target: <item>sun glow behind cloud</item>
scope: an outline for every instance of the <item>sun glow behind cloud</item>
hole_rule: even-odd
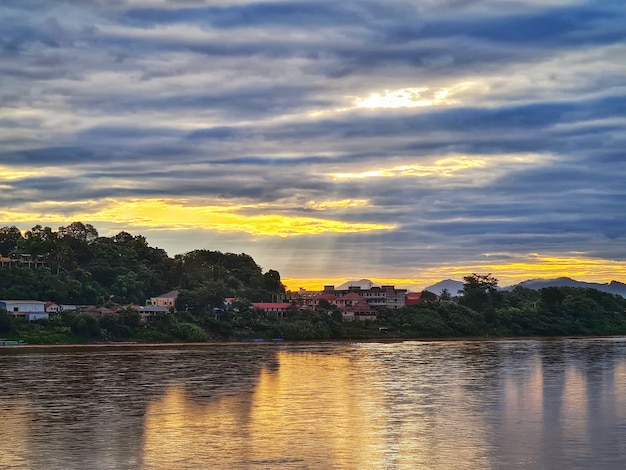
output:
[[[330,175],[336,180],[349,179],[380,178],[407,177],[423,177],[435,175],[446,177],[452,176],[453,173],[472,168],[481,168],[486,166],[486,160],[460,156],[458,157],[450,157],[438,160],[431,164],[424,164],[402,165],[390,168],[384,168],[352,173],[337,173]]]
[[[386,90],[381,93],[374,92],[364,98],[356,97],[354,100],[354,106],[347,109],[354,109],[363,108],[368,109],[393,108],[409,108],[456,104],[458,102],[452,99],[453,96],[460,92],[470,88],[475,84],[472,82],[464,82],[448,88],[411,87],[393,90]]]
[[[89,212],[62,212],[63,204],[57,202],[36,204],[31,205],[32,212],[23,212],[1,211],[0,216],[5,220],[11,220],[17,223],[35,221],[39,223],[62,223],[67,220],[81,220],[95,222],[113,222],[117,224],[124,224],[130,227],[144,227],[153,228],[166,227],[178,229],[201,229],[222,232],[241,232],[256,236],[268,236],[287,237],[328,233],[347,233],[366,232],[378,230],[392,230],[395,225],[371,223],[347,222],[333,219],[269,213],[248,215],[243,211],[257,206],[252,205],[228,206],[194,204],[177,202],[161,199],[128,201],[108,200],[100,207],[95,207]],[[85,202],[83,207],[88,207],[91,202]]]
[[[344,199],[342,200],[337,200],[323,201],[319,202],[313,201],[307,203],[306,207],[316,210],[322,210],[334,208],[346,208],[363,207],[368,205],[369,200],[365,199]]]
[[[467,81],[462,82],[450,87],[409,87],[390,90],[386,89],[381,92],[373,92],[364,97],[358,96],[347,96],[346,98],[352,101],[351,105],[332,109],[318,110],[308,113],[312,117],[316,117],[332,113],[341,113],[359,110],[393,109],[408,108],[418,108],[423,107],[446,106],[459,104],[460,100],[453,98],[462,92],[477,87],[475,82]]]
[[[489,177],[508,171],[512,168],[521,165],[537,165],[544,164],[554,158],[550,155],[540,154],[521,154],[519,155],[501,155],[475,156],[453,155],[435,160],[430,163],[419,163],[394,166],[389,168],[380,168],[370,169],[359,172],[339,172],[328,175],[337,180],[345,180],[375,178],[420,177],[437,177],[448,178],[470,170],[489,170]]]

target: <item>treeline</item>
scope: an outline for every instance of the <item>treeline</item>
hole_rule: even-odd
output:
[[[586,288],[554,287],[537,290],[519,287],[510,292],[498,291],[494,277],[475,275],[467,276],[462,294],[458,297],[439,297],[425,291],[419,304],[398,309],[380,309],[377,321],[342,322],[341,312],[323,300],[315,310],[301,311],[295,305],[281,318],[254,308],[247,300],[236,301],[232,309],[215,311],[191,309],[164,315],[146,324],[140,324],[138,313],[131,309],[97,318],[84,314],[63,314],[50,319],[27,323],[0,311],[0,335],[33,343],[57,343],[101,341],[237,341],[255,338],[297,340],[485,337],[595,335],[626,335],[626,298]]]
[[[378,322],[386,327],[391,334],[415,338],[466,337],[551,336],[578,335],[626,335],[626,298],[588,288],[552,287],[536,290],[519,287],[510,292],[497,290],[497,280],[491,276],[473,274],[464,278],[464,287],[460,296],[451,301],[443,301],[432,298],[417,305],[395,310],[384,310],[379,313]]]
[[[626,298],[587,288],[550,287],[539,290],[517,287],[511,292],[497,290],[497,279],[489,275],[473,274],[465,277],[463,289],[458,297],[446,292],[441,297],[424,291],[419,304],[402,308],[380,310],[376,321],[342,322],[341,312],[323,300],[316,310],[301,311],[294,304],[285,317],[280,318],[252,307],[251,301],[272,301],[276,294],[284,291],[278,271],[270,270],[264,273],[249,255],[197,250],[170,258],[162,249],[150,247],[144,237],[121,232],[112,237],[101,237],[93,226],[77,222],[54,231],[48,227],[37,226],[23,234],[14,227],[0,228],[0,254],[6,257],[28,254],[34,257],[41,255],[47,260],[48,267],[33,269],[14,267],[0,268],[0,299],[26,299],[49,300],[57,303],[104,306],[144,304],[146,299],[174,289],[180,291],[175,311],[142,325],[138,312],[130,308],[98,318],[85,314],[64,314],[28,323],[0,310],[0,336],[35,343],[59,343],[97,341],[181,341],[242,340],[256,338],[278,338],[304,340],[335,339],[486,337],[626,334]],[[233,309],[221,309],[225,297],[238,298]]]
[[[164,250],[150,246],[142,235],[135,236],[123,231],[111,237],[101,237],[93,225],[76,222],[56,230],[38,225],[22,234],[17,227],[0,227],[0,253],[3,257],[16,258],[24,254],[46,260],[47,267],[33,269],[14,267],[0,269],[0,298],[15,300],[47,300],[62,304],[71,304],[104,306],[136,304],[145,304],[145,300],[177,288],[180,292],[176,308],[198,314],[210,311],[212,306],[221,306],[225,297],[235,297],[270,302],[275,294],[284,290],[279,273],[273,269],[264,273],[250,255],[204,250],[196,250],[170,258]]]
[[[32,344],[76,343],[116,341],[165,342],[243,341],[263,338],[267,339],[278,338],[290,340],[310,340],[352,338],[373,338],[380,332],[374,322],[342,322],[341,312],[318,309],[314,311],[301,312],[294,307],[284,319],[252,307],[248,302],[239,301],[237,310],[217,312],[202,312],[180,311],[165,314],[145,324],[141,324],[139,314],[131,308],[97,318],[89,314],[64,313],[47,319],[25,322],[0,309],[0,337],[19,340]]]

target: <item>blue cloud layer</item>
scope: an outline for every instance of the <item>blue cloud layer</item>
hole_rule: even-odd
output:
[[[362,270],[471,262],[490,252],[586,254],[611,260],[625,258],[626,84],[626,6],[620,1],[520,2],[347,1],[257,2],[73,1],[7,0],[0,15],[0,166],[6,170],[33,170],[33,175],[1,180],[0,209],[16,211],[36,203],[135,198],[217,200],[247,205],[249,213],[319,216],[343,221],[394,224],[396,230],[365,234],[333,235],[251,243],[213,235],[227,250],[246,245],[258,257],[271,251],[282,271],[291,269],[290,252],[312,253],[328,244],[329,260],[340,256]],[[419,90],[428,100],[448,93],[451,98],[420,107],[378,108],[357,107],[369,96],[402,89]],[[369,205],[318,210],[313,203],[329,200],[366,199]],[[395,170],[393,176],[336,179],[335,174]],[[436,162],[452,158],[474,162],[474,166],[452,171]],[[164,235],[171,255],[189,248]],[[406,167],[419,168],[412,175],[401,174]]]

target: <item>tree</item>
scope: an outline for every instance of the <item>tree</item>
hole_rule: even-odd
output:
[[[84,224],[81,222],[74,222],[66,227],[59,227],[59,233],[61,237],[70,237],[85,243],[90,243],[94,241],[98,238],[98,233],[94,226],[90,224]]]
[[[328,312],[333,310],[333,306],[332,305],[329,301],[325,299],[321,299],[318,304],[318,309],[325,312]]]
[[[438,299],[437,295],[436,294],[432,292],[427,290],[423,290],[421,293],[420,297],[420,301],[437,301]]]
[[[266,290],[273,293],[285,293],[285,286],[281,282],[280,272],[271,269],[263,274],[264,288]]]
[[[91,315],[83,314],[79,314],[72,317],[70,324],[71,329],[74,334],[85,337],[93,337],[98,336],[100,331],[100,327],[98,319]]]
[[[493,298],[497,292],[497,288],[498,280],[490,274],[482,275],[474,273],[464,277],[464,285],[462,291],[461,304],[467,307],[493,317],[494,310],[493,305]]]
[[[0,333],[5,334],[11,334],[14,330],[14,319],[4,308],[0,308]]]
[[[5,226],[0,228],[0,255],[4,256],[8,256],[14,251],[15,251],[21,239],[23,238],[20,230],[15,226]]]
[[[464,295],[470,292],[478,292],[489,293],[497,291],[498,280],[490,274],[485,275],[481,275],[474,273],[463,278],[464,282],[464,286],[462,290]]]
[[[18,241],[18,247],[22,252],[30,254],[33,256],[50,254],[55,250],[57,242],[57,234],[49,227],[43,227],[40,225],[36,225],[30,230],[26,231],[23,237]]]
[[[444,288],[441,292],[440,297],[439,297],[441,301],[450,301],[452,298],[452,296],[448,289],[446,289]]]

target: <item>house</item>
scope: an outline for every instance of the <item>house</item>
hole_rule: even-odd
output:
[[[288,310],[291,304],[287,303],[252,303],[252,306],[262,310],[266,313],[270,313],[275,315],[278,317],[283,317]]]
[[[82,308],[78,305],[77,305],[64,304],[60,305],[60,312],[65,313],[76,313],[81,310],[79,309]]]
[[[347,305],[351,305],[350,297],[342,301],[341,298],[354,294],[358,294],[372,309],[385,308],[389,308],[394,309],[404,307],[407,294],[407,289],[398,289],[391,285],[376,286],[372,281],[365,279],[358,281],[349,281],[336,288],[334,285],[325,285],[323,291],[315,293],[310,292],[304,293],[301,291],[297,293],[291,293],[283,294],[282,299],[290,298],[302,305],[315,306],[322,299],[326,299],[332,304],[341,307]],[[336,302],[329,299],[333,296],[336,298]]]
[[[176,290],[171,291],[156,297],[152,297],[147,303],[148,305],[170,308],[175,308],[175,303],[180,293]]]
[[[414,305],[418,304],[421,300],[421,292],[411,292],[406,295],[405,305],[407,306]]]
[[[149,305],[144,306],[140,305],[130,305],[130,308],[138,312],[140,316],[140,323],[148,323],[156,320],[160,316],[167,314],[170,309],[163,306]]]
[[[112,309],[105,307],[86,306],[80,308],[80,313],[88,314],[94,316],[98,318],[111,314],[118,313],[122,309],[117,307]]]
[[[29,312],[45,312],[45,302],[40,301],[28,300],[0,300],[0,307],[5,308],[9,313],[16,312],[22,313]]]
[[[0,307],[5,308],[7,312],[17,318],[18,317],[25,318],[28,322],[31,319],[48,318],[48,314],[45,310],[45,302],[30,300],[0,300]],[[37,315],[31,315],[33,314],[39,314]]]
[[[50,314],[57,314],[61,312],[61,306],[53,302],[49,301],[45,303],[44,308],[45,312],[49,313]]]

